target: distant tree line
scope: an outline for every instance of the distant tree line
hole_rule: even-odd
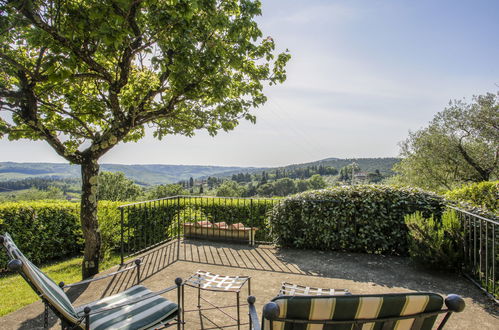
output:
[[[74,192],[76,193],[80,191],[79,185],[81,180],[77,179],[69,178],[47,177],[41,178],[28,178],[16,180],[12,180],[0,182],[0,192],[7,191],[12,191],[28,189],[33,188],[40,190],[47,190],[52,187],[56,187],[60,189],[64,192]]]

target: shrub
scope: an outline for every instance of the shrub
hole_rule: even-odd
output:
[[[9,202],[0,204],[0,233],[9,232],[18,246],[29,259],[36,264],[44,263],[68,256],[79,254],[84,246],[79,217],[80,204],[66,201],[37,201],[35,202]],[[108,202],[104,201],[99,203],[98,215],[103,243],[102,248],[103,255],[107,256],[111,250],[119,247],[120,237],[120,215],[117,208],[122,202]],[[0,269],[5,266],[7,259],[3,250],[0,254]]]
[[[412,259],[428,268],[452,270],[460,269],[463,258],[464,258],[462,246],[463,234],[461,222],[454,210],[446,210],[439,221],[432,216],[425,217],[419,212],[409,215],[405,217],[406,222],[409,229],[408,240],[409,254]]]
[[[437,218],[442,214],[444,207],[444,200],[439,196],[415,189],[405,188],[399,188],[377,185],[356,185],[358,186],[342,187],[306,192],[284,199],[273,208],[269,220],[271,235],[277,244],[290,247],[331,250],[341,250],[372,253],[401,254],[407,254],[407,228],[404,221],[404,216],[420,210],[426,217],[435,214]]]
[[[79,252],[82,247],[82,237],[79,222],[79,204],[67,202],[51,202],[41,201],[39,202],[23,202],[19,203],[11,202],[0,204],[0,233],[9,232],[23,253],[35,263],[42,263],[69,255],[73,255]],[[1,265],[4,266],[7,260],[3,251],[0,255]]]
[[[454,201],[463,201],[471,204],[477,207],[483,208],[499,216],[499,181],[488,181],[486,182],[476,183],[452,190],[446,193],[446,197]]]

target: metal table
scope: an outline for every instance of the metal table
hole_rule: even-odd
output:
[[[188,312],[217,309],[218,310],[233,320],[237,322],[236,324],[223,327],[236,326],[239,330],[241,326],[240,309],[240,293],[244,285],[248,282],[248,296],[251,295],[251,278],[248,276],[230,276],[215,274],[205,271],[200,270],[185,280],[184,284],[191,287],[197,288],[198,292],[198,301],[197,310],[189,310],[183,312]],[[201,290],[205,290],[217,292],[231,292],[236,294],[236,305],[217,306],[201,296]],[[237,307],[237,319],[223,310],[232,307]],[[201,308],[201,300],[202,300],[212,307]],[[212,323],[214,322],[208,319]],[[219,326],[214,328],[220,328]]]

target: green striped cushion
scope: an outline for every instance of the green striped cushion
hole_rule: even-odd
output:
[[[443,299],[440,295],[431,293],[409,293],[404,294],[361,295],[341,296],[280,296],[272,300],[280,306],[280,318],[290,318],[304,320],[356,320],[389,317],[394,317],[414,314],[425,312],[439,311],[443,304]],[[436,315],[423,319],[414,319],[400,320],[384,324],[380,322],[363,324],[362,329],[384,329],[410,330],[419,329],[424,330],[432,328],[437,316]],[[273,330],[292,330],[352,329],[352,325],[297,324],[278,322],[273,322]],[[269,320],[264,320],[263,329],[270,329]]]
[[[156,296],[131,305],[123,306],[123,307],[90,316],[90,326],[91,330],[108,329],[145,329],[165,321],[173,319],[177,315],[178,305],[160,296]],[[80,315],[83,315],[83,311],[84,307],[88,306],[95,310],[103,308],[109,308],[114,306],[140,297],[152,292],[143,286],[139,285],[131,288],[123,292],[86,305],[82,306],[77,309]]]
[[[66,319],[76,323],[78,320],[78,316],[71,303],[64,291],[44,273],[27,259],[21,251],[17,247],[8,233],[5,233],[4,238],[4,244],[11,258],[20,260],[22,263],[22,271],[28,279],[35,287],[39,294],[48,301],[48,303],[63,315]]]

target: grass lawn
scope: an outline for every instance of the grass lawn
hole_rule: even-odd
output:
[[[0,276],[0,317],[17,310],[25,306],[34,302],[39,299],[29,285],[24,281],[20,275],[6,274]],[[63,280],[66,284],[77,282],[81,280],[81,267],[82,257],[77,257],[50,264],[41,267],[42,271],[52,278],[57,283]],[[114,255],[102,263],[100,267],[102,271],[120,263],[119,255]]]

